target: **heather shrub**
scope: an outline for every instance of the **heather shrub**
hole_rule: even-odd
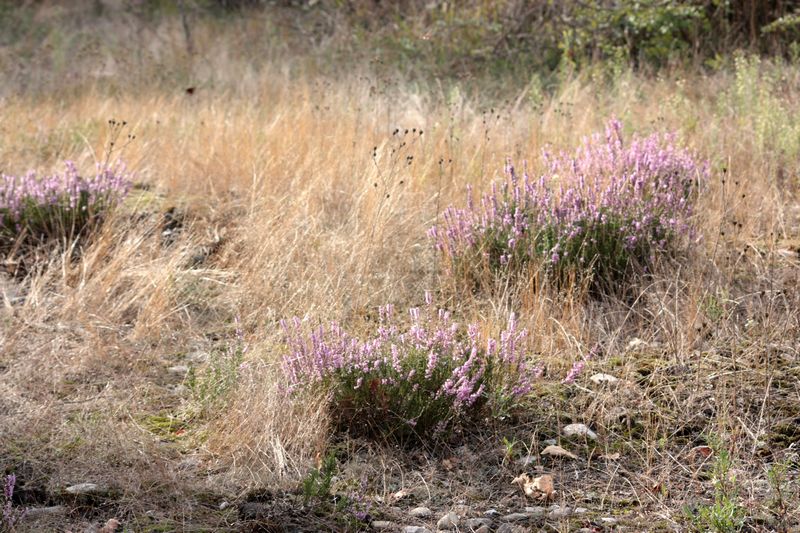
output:
[[[634,273],[651,268],[659,257],[674,257],[685,249],[694,234],[691,224],[692,206],[698,184],[707,176],[707,167],[685,149],[678,147],[673,134],[655,134],[642,138],[635,136],[628,142],[623,139],[621,122],[612,119],[608,124],[604,135],[596,134],[586,139],[574,154],[543,154],[546,173],[535,180],[524,168],[521,176],[509,161],[505,168],[505,180],[492,186],[476,206],[469,189],[466,208],[450,207],[443,212],[443,224],[431,228],[429,234],[445,257],[448,272],[471,287],[501,278],[513,277],[528,268],[541,266],[559,284],[575,277],[588,279],[594,289],[614,287]]]
[[[429,437],[443,437],[464,423],[487,410],[507,410],[515,401],[528,392],[541,371],[524,355],[525,330],[518,330],[513,313],[499,338],[482,338],[477,324],[463,326],[455,322],[447,311],[435,309],[428,297],[426,308],[410,308],[408,325],[403,328],[391,305],[381,308],[379,325],[376,330],[364,338],[352,336],[336,323],[307,330],[299,319],[281,322],[288,350],[282,361],[289,392],[311,388],[329,396],[332,413],[340,428],[356,434],[382,437],[401,442],[414,441]]]
[[[129,191],[131,184],[123,165],[98,165],[96,173],[89,177],[81,176],[72,162],[65,162],[65,172],[41,177],[32,172],[22,176],[0,175],[0,250],[14,248],[18,249],[25,244],[68,241],[83,235],[101,221],[107,210],[119,202]]]

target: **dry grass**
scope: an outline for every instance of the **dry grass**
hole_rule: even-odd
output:
[[[417,305],[429,288],[460,316],[495,330],[510,308],[519,312],[550,375],[520,424],[474,440],[474,447],[496,451],[503,433],[530,444],[574,419],[597,429],[603,453],[620,452],[621,463],[589,463],[579,479],[567,475],[581,468],[557,464],[562,500],[570,504],[598,486],[603,512],[658,513],[670,527],[683,527],[680,506],[711,494],[710,483],[687,452],[714,437],[734,456],[743,504],[760,517],[775,494],[765,480],[770,465],[792,461],[785,495],[797,490],[798,348],[800,341],[798,158],[799,78],[795,68],[763,66],[776,79],[767,104],[729,96],[748,83],[763,91],[767,82],[746,72],[653,79],[627,74],[605,86],[580,76],[569,80],[537,106],[523,87],[504,105],[434,87],[416,87],[350,72],[330,81],[280,58],[261,63],[238,86],[238,76],[252,58],[233,33],[209,26],[194,34],[220,84],[203,84],[195,93],[137,86],[110,92],[101,80],[91,89],[34,95],[4,91],[0,167],[8,173],[51,168],[70,158],[86,168],[105,155],[107,119],[125,119],[137,139],[119,152],[144,185],[77,259],[55,252],[46,267],[23,278],[0,277],[4,306],[0,315],[0,465],[20,475],[22,496],[32,505],[64,502],[74,506],[59,526],[118,516],[142,530],[149,521],[184,530],[194,526],[233,527],[235,512],[217,509],[255,487],[294,487],[332,440],[320,398],[285,399],[279,392],[277,320],[294,315],[340,320],[359,328],[378,304]],[[714,177],[702,192],[697,220],[703,235],[690,264],[664,265],[657,281],[636,288],[628,301],[595,301],[568,293],[512,286],[493,295],[458,295],[434,268],[436,260],[424,233],[444,206],[462,201],[466,184],[485,189],[508,156],[535,162],[545,144],[569,148],[611,116],[619,116],[629,130],[675,129],[686,143],[711,161]],[[220,362],[213,356],[234,343],[233,318],[241,317],[248,347],[235,389],[196,417],[204,402],[170,366],[193,364],[201,377]],[[584,380],[569,389],[554,385],[562,372],[595,343],[604,348],[586,375],[603,371],[625,380],[618,388],[599,388]],[[87,481],[107,485],[111,491],[89,504],[64,498],[64,486]],[[798,519],[796,499],[782,518],[776,511],[760,527],[777,529]],[[179,34],[162,46],[183,73]],[[502,466],[492,478],[499,486],[511,481],[513,467]],[[405,466],[370,464],[378,479]],[[179,222],[169,238],[162,233],[173,217]],[[628,346],[635,337],[647,344]]]

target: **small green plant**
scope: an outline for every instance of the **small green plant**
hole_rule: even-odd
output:
[[[207,365],[201,369],[191,367],[187,375],[186,384],[192,394],[193,404],[191,410],[196,417],[203,417],[211,411],[223,406],[230,392],[236,385],[246,349],[242,334],[237,321],[236,330],[236,340],[233,345],[228,345],[224,349],[212,351]]]
[[[516,451],[516,447],[518,443],[515,439],[510,439],[504,436],[502,440],[502,444],[504,448],[504,453],[503,464],[510,463],[514,458]]]
[[[304,503],[307,504],[314,500],[326,502],[330,498],[331,494],[332,481],[338,469],[336,458],[333,453],[329,453],[322,460],[319,467],[312,469],[302,481],[301,485],[303,494]]]
[[[785,523],[787,514],[789,509],[789,503],[786,499],[785,488],[788,465],[786,462],[777,462],[769,467],[767,471],[767,478],[771,489],[772,495],[770,503],[770,508],[781,523]]]
[[[712,531],[718,533],[727,533],[738,532],[743,528],[746,515],[746,510],[738,503],[738,492],[736,488],[736,477],[731,473],[732,460],[729,451],[718,444],[712,444],[715,456],[712,471],[712,481],[714,488],[714,503],[699,506],[694,514],[689,513],[689,517],[695,531],[701,532]]]

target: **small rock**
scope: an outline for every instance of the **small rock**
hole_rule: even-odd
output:
[[[403,529],[403,533],[432,533],[427,528],[418,526],[407,526]]]
[[[603,526],[612,526],[616,525],[618,521],[614,518],[612,517],[603,517],[599,519]]]
[[[479,528],[483,527],[488,527],[492,525],[492,520],[488,518],[471,518],[466,521],[467,527],[473,530],[481,529]]]
[[[546,509],[542,507],[536,506],[525,507],[525,513],[533,517],[539,517],[544,515],[546,511]]]
[[[176,365],[168,368],[168,371],[173,374],[180,375],[184,375],[188,373],[189,369],[189,367],[185,365]]]
[[[525,513],[512,513],[507,515],[502,516],[501,520],[504,522],[514,522],[525,521],[529,519],[529,515]]]
[[[65,506],[57,505],[56,506],[40,507],[28,508],[26,512],[26,516],[33,518],[39,516],[45,516],[62,514],[66,512],[67,508]]]
[[[437,521],[437,530],[450,530],[458,527],[460,517],[456,513],[450,512],[441,518]]]
[[[588,512],[588,509],[586,508],[581,507],[577,507],[574,509],[574,513],[577,514],[584,514]]]
[[[409,511],[409,515],[413,517],[420,518],[426,518],[432,515],[432,511],[426,507],[417,507]]]
[[[95,494],[102,492],[104,492],[97,484],[91,483],[82,483],[73,485],[66,488],[66,492],[76,495]]]
[[[372,528],[378,530],[383,530],[392,528],[394,524],[392,522],[388,521],[374,521],[370,524]]]
[[[227,509],[230,505],[231,504],[227,501],[222,501],[219,506],[219,510],[223,510]]]
[[[568,507],[557,507],[550,511],[548,516],[552,519],[559,520],[567,518],[572,515],[572,509]]]
[[[554,445],[557,445],[558,441],[555,439],[546,439],[542,442],[547,446]]]
[[[607,384],[611,385],[615,384],[619,382],[618,378],[612,375],[603,373],[598,373],[593,375],[589,378],[592,382],[599,385],[603,384]]]
[[[575,436],[583,436],[588,438],[592,440],[597,440],[597,434],[590,429],[584,424],[577,423],[575,424],[570,424],[564,427],[562,431],[564,435],[568,437]]]
[[[496,533],[527,533],[528,529],[522,526],[506,523],[500,526],[496,531]]]
[[[490,518],[495,518],[500,516],[500,514],[498,510],[492,508],[484,512],[484,515]]]

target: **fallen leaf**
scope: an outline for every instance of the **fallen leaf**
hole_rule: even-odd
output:
[[[98,533],[114,533],[120,524],[118,520],[112,518],[108,520],[104,526],[100,529]]]
[[[513,480],[513,483],[518,484],[528,498],[550,500],[555,493],[553,479],[551,475],[543,475],[533,479],[528,473],[524,473]]]
[[[540,453],[543,455],[547,455],[557,457],[566,457],[572,459],[579,459],[576,455],[561,447],[557,445],[549,445]]]
[[[555,493],[553,480],[552,476],[548,475],[543,475],[538,477],[533,480],[533,488],[539,491],[544,497],[544,499],[548,500],[552,498],[553,494]]]
[[[689,455],[693,457],[700,455],[704,458],[710,457],[713,453],[713,449],[708,446],[701,445],[693,448],[689,451]]]
[[[531,477],[526,472],[515,478],[512,482],[512,484],[517,484],[520,488],[524,492],[526,496],[532,496],[534,492],[533,489],[533,481]]]
[[[398,501],[408,496],[408,492],[404,490],[401,489],[392,495],[393,499],[396,501]]]

